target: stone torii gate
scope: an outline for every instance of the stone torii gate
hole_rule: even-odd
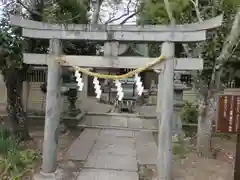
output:
[[[159,118],[159,122],[158,155],[158,171],[159,179],[164,180],[171,180],[171,160],[172,154],[171,150],[172,142],[172,135],[171,130],[174,99],[173,90],[174,86],[173,82],[174,74],[174,70],[199,70],[203,69],[203,60],[196,58],[174,58],[175,54],[174,47],[174,42],[181,42],[185,43],[189,42],[204,41],[206,38],[206,30],[218,27],[222,22],[222,16],[217,17],[200,23],[170,26],[158,25],[153,26],[149,25],[143,27],[130,25],[112,25],[108,26],[100,25],[89,25],[71,24],[65,25],[55,24],[51,24],[28,20],[15,16],[11,16],[11,24],[17,26],[22,27],[22,36],[30,38],[50,39],[50,54],[39,54],[23,53],[24,62],[28,64],[41,65],[48,65],[46,111],[43,150],[43,154],[42,173],[51,173],[56,170],[57,158],[58,130],[60,115],[60,110],[59,106],[60,98],[61,72],[60,65],[70,66],[67,64],[60,64],[55,59],[60,56],[72,65],[83,67],[127,68],[135,69],[141,67],[154,60],[153,58],[143,57],[118,57],[118,53],[111,51],[111,47],[115,44],[130,42],[144,43],[155,42],[163,42],[161,49],[161,53],[167,58],[163,63],[156,65],[152,68],[162,71],[159,73],[158,98],[162,97],[160,102],[158,99],[157,112],[161,112]],[[60,40],[84,40],[104,42],[105,44],[104,56],[85,56],[63,55],[61,52],[61,45]]]

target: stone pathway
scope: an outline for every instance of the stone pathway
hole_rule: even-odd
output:
[[[145,119],[134,116],[129,116],[125,114],[112,115],[108,114],[110,115],[88,115],[77,125],[80,127],[85,127],[106,128],[111,129],[134,130],[157,131],[158,124],[156,119]]]
[[[82,99],[80,105],[79,103],[79,107],[82,111],[87,112],[104,113],[106,113],[110,111],[113,107],[112,105],[102,103],[98,102],[96,98],[94,97],[87,97],[89,98]]]
[[[146,116],[157,116],[156,109],[157,108],[156,105],[148,106],[144,105],[142,106],[138,106],[136,107],[136,111],[139,115]]]
[[[155,164],[157,156],[157,147],[151,132],[143,132],[126,130],[102,129],[94,129],[86,128],[79,138],[74,142],[70,148],[67,153],[69,159],[77,161],[83,161],[83,168],[78,175],[77,180],[139,180],[138,169],[138,165],[145,164]]]

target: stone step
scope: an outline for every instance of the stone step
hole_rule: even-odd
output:
[[[143,119],[135,117],[131,117],[111,116],[104,116],[106,115],[100,116],[93,116],[87,115],[79,124],[78,126],[81,127],[91,127],[100,128],[125,129],[127,128],[132,130],[136,129],[137,130],[146,129],[144,130],[156,131],[158,126],[157,119]]]

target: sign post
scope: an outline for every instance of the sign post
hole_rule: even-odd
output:
[[[219,99],[218,111],[217,118],[216,131],[219,133],[232,133],[237,134],[236,151],[235,159],[234,176],[234,180],[239,180],[240,178],[240,129],[240,95],[221,95]]]
[[[239,169],[240,165],[240,132],[238,132],[237,135],[236,150],[235,160],[234,175],[234,180],[239,180],[240,178],[240,167]]]

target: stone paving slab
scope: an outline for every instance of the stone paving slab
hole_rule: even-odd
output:
[[[128,122],[128,126],[126,127],[131,128],[140,128],[138,129],[143,128],[142,119],[138,118],[129,118]]]
[[[96,144],[104,144],[104,146],[111,145],[120,146],[124,146],[124,145],[126,146],[135,148],[135,140],[134,138],[122,137],[111,136],[103,135],[99,135],[98,139],[97,140]]]
[[[127,127],[127,122],[128,118],[123,116],[109,116],[110,121],[114,124],[118,122],[121,122],[118,124],[124,127]]]
[[[157,145],[155,141],[152,133],[150,132],[137,132],[135,133],[136,139],[136,144],[137,160],[140,165],[155,165],[157,162]]]
[[[132,131],[116,130],[102,130],[95,145],[94,145],[90,154],[90,155],[94,155],[98,154],[99,156],[101,155],[105,155],[110,154],[120,156],[125,156],[136,157],[136,146],[134,132]]]
[[[104,149],[93,149],[91,153],[89,154],[92,155],[100,155],[98,156],[106,155],[123,156],[135,157],[136,159],[136,149],[132,148],[125,147],[113,146],[112,147],[108,147]]]
[[[118,130],[118,131],[110,129],[106,129],[102,131],[101,130],[100,136],[103,135],[109,136],[122,137],[127,137],[131,138],[129,137],[133,138],[135,137],[135,133],[133,131],[127,130]]]
[[[145,119],[133,117],[127,117],[115,116],[101,115],[97,116],[93,115],[87,115],[84,120],[80,122],[79,126],[83,125],[91,127],[96,127],[100,126],[107,127],[126,128],[135,129],[141,129],[156,130],[158,126],[157,121],[156,119]]]
[[[82,160],[82,161],[87,159],[87,157],[96,141],[100,133],[100,129],[86,129],[80,134],[79,138],[76,139],[68,150],[67,153],[67,155],[68,159],[73,160]]]
[[[138,180],[139,178],[137,172],[133,172],[119,171],[111,170],[93,169],[83,169],[77,179],[78,180]]]
[[[53,173],[45,173],[39,172],[41,173],[36,174],[33,176],[33,180],[77,180],[75,179],[79,177],[80,172],[70,172],[72,173],[67,172],[62,169],[58,169]]]
[[[86,97],[88,98],[82,97],[80,102],[79,107],[82,111],[87,112],[104,113],[102,112],[106,113],[110,111],[113,107],[112,105],[101,103],[98,102],[95,97]]]
[[[126,127],[130,128],[149,129],[157,129],[157,120],[155,119],[146,119],[140,118],[128,117],[128,126]]]
[[[157,119],[144,119],[143,118],[142,123],[143,128],[150,129],[157,129],[158,127],[158,123]]]
[[[101,130],[100,135],[97,140],[90,153],[84,165],[84,167],[90,168],[94,168],[113,169],[118,170],[137,171],[137,165],[135,139],[134,137],[122,137],[116,136],[117,134],[119,135],[123,134],[123,131],[119,130],[112,130],[111,133],[115,135],[109,136],[108,133],[110,132],[107,130]]]
[[[124,147],[122,146],[129,148],[134,148],[135,150],[135,139],[131,138],[124,137],[126,138],[118,137],[119,138],[115,137],[116,138],[112,137],[105,137],[105,140],[103,135],[102,137],[101,135],[101,139],[100,137],[96,143],[95,142],[94,148],[99,149],[99,148],[103,148],[115,146],[116,147]]]
[[[96,154],[100,156],[102,155],[106,155],[110,154],[120,156],[125,156],[136,157],[136,150],[134,146],[135,145],[128,146],[125,144],[126,145],[113,144],[109,144],[103,143],[100,141],[101,142],[97,142],[97,144],[95,144],[90,154],[91,155],[96,155]]]
[[[85,164],[84,163],[84,167],[90,168],[103,169],[123,170],[128,171],[136,171],[138,170],[137,166],[137,162],[136,157],[124,156],[122,156],[110,154],[103,155],[103,154],[93,154],[89,156]]]
[[[80,124],[84,124],[90,126],[108,126],[123,127],[127,127],[127,120],[128,119],[119,117],[103,116],[90,116],[88,114],[84,120],[80,122]]]

